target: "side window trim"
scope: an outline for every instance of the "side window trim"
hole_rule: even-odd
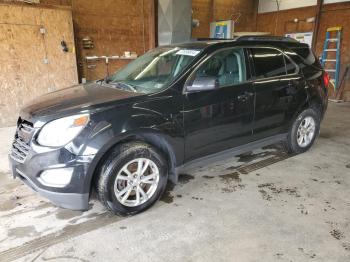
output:
[[[285,65],[286,69],[286,76],[289,76],[299,74],[300,70],[300,67],[287,55],[283,52],[282,52],[284,56]],[[290,73],[288,74],[287,70],[287,66],[286,59],[288,59],[290,63],[292,63],[293,64],[295,68],[295,72],[294,73]]]

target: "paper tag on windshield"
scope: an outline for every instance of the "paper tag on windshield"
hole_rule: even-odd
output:
[[[182,55],[191,56],[195,56],[201,52],[198,50],[182,49],[184,50],[180,50],[175,54],[178,55]]]

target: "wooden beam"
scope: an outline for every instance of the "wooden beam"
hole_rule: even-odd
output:
[[[148,48],[151,49],[155,48],[157,45],[157,11],[158,1],[156,0],[148,0],[149,4],[149,10],[150,12],[148,24],[149,30],[149,43]]]
[[[313,38],[312,45],[312,49],[315,50],[316,48],[317,41],[318,35],[320,24],[321,14],[322,12],[323,0],[317,0],[316,15],[315,23],[314,27]]]

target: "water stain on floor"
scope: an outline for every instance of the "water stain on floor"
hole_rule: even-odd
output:
[[[42,202],[42,204],[40,204],[34,207],[22,206],[24,207],[20,209],[1,216],[3,218],[10,217],[16,215],[18,215],[31,212],[35,210],[35,211],[39,211],[39,210],[47,208],[52,207],[52,204],[48,202]],[[34,218],[39,218],[44,217],[50,214],[42,214],[37,216]],[[53,212],[52,210],[51,213]]]
[[[9,197],[11,198],[2,202],[0,202],[0,212],[8,211],[14,209],[18,206],[22,205],[18,200],[20,199],[17,197]]]
[[[296,187],[290,187],[292,188],[286,187],[287,188],[277,187],[275,184],[271,183],[263,183],[265,184],[260,184],[258,185],[259,191],[262,194],[262,198],[266,200],[271,200],[272,198],[271,194],[272,195],[278,195],[284,193],[285,193],[292,196],[299,197],[300,197],[300,194],[298,192]]]
[[[189,181],[194,179],[194,176],[187,174],[179,174],[178,178],[178,182],[181,184],[185,184],[189,182]]]
[[[202,177],[207,179],[211,179],[215,177],[214,176],[204,175]]]
[[[161,198],[160,197],[160,201],[167,203],[172,203],[174,200],[174,196],[172,193],[173,190],[175,186],[175,184],[170,181],[168,181],[166,188]],[[183,185],[194,179],[194,176],[187,174],[179,174],[178,181],[180,185]],[[181,195],[177,195],[177,197],[182,197]]]
[[[225,186],[222,188],[222,192],[225,193],[230,193],[234,192],[239,189],[242,189],[246,186],[240,183],[241,181],[240,175],[238,172],[234,172],[232,173],[221,175],[219,176],[223,182]]]
[[[34,252],[40,249],[45,249],[53,245],[57,244],[85,233],[90,232],[99,228],[121,221],[126,218],[116,216],[110,212],[106,212],[99,215],[96,219],[92,219],[79,224],[73,225],[68,225],[58,232],[54,232],[29,241],[19,246],[14,247],[4,251],[0,252],[0,261],[12,261]],[[36,232],[31,230],[34,228],[28,228],[24,227],[23,229],[13,229],[11,234],[29,234]],[[60,260],[65,261],[64,258]]]
[[[81,216],[84,213],[81,211],[76,211],[67,209],[59,208],[55,216],[56,216],[57,219],[64,220],[68,220],[75,217]]]
[[[330,234],[336,239],[339,240],[344,238],[344,235],[340,230],[334,229],[331,231],[330,230]]]
[[[312,250],[307,252],[307,251],[304,250],[304,248],[298,248],[299,251],[308,257],[312,259],[316,257],[316,255]]]
[[[252,161],[258,158],[266,157],[267,156],[271,155],[271,152],[267,151],[266,152],[254,153],[250,151],[250,152],[238,155],[239,158],[238,161],[239,162],[247,163]]]
[[[229,182],[233,180],[236,182],[241,182],[240,175],[238,172],[232,172],[234,173],[224,174],[226,175],[221,175],[219,176],[223,181],[228,182]]]
[[[160,201],[167,203],[172,203],[174,199],[174,197],[171,193],[173,190],[175,186],[175,184],[169,181],[168,182],[166,188],[161,198],[160,197]]]
[[[342,246],[346,251],[350,251],[350,243],[343,243]]]
[[[34,226],[25,226],[23,227],[17,227],[9,229],[7,234],[9,238],[10,237],[21,238],[25,237],[34,236],[38,234]]]
[[[328,139],[332,136],[330,135],[332,134],[326,133],[321,132],[319,136],[319,137],[323,138]]]

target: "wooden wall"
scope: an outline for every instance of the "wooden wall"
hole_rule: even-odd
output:
[[[311,6],[309,7],[285,10],[282,10],[278,12],[260,13],[257,17],[257,24],[256,31],[268,32],[275,35],[284,35],[285,33],[298,32],[308,32],[313,31],[314,23],[308,23],[305,21],[301,21],[314,16],[316,11],[316,6]],[[301,22],[296,23],[292,21],[297,17]]]
[[[66,87],[78,83],[72,19],[71,10],[66,8],[57,8],[53,9],[44,7],[39,8],[25,5],[13,5],[0,3],[0,91],[2,95],[0,97],[0,126],[10,126],[15,125],[18,115],[19,110],[23,105],[36,97],[51,91]],[[66,41],[69,48],[69,53],[63,52],[60,44],[62,40]],[[40,33],[40,27],[45,28],[45,34]]]
[[[150,23],[154,18],[152,12],[152,0],[101,0],[97,1],[73,0],[72,7],[76,41],[78,53],[78,64],[79,76],[91,80],[102,78],[106,75],[106,66],[104,61],[96,61],[86,62],[85,56],[106,56],[121,55],[126,51],[136,52],[139,56],[154,46],[150,45]],[[111,60],[109,64],[109,71],[113,72],[122,66],[129,62],[129,60]],[[82,44],[82,39],[89,36],[94,42],[94,49],[83,49]]]
[[[317,40],[316,51],[318,55],[322,55],[323,44],[327,28],[335,26],[343,26],[342,35],[341,61],[341,65],[340,78],[343,76],[346,66],[350,66],[350,2],[343,3],[333,4],[324,5],[321,16],[319,32]],[[342,99],[350,102],[350,71],[349,71],[344,81],[345,87],[344,91],[342,95]]]
[[[232,19],[235,20],[238,18],[235,24],[235,31],[239,32],[250,31],[255,31],[256,25],[256,21],[257,7],[258,1],[256,0],[192,0],[193,19],[198,19],[200,23],[199,27],[193,29],[192,33],[192,37],[197,38],[205,38],[209,37],[210,29],[210,22],[221,20],[228,20]]]
[[[320,26],[315,51],[317,56],[321,56],[327,27],[339,26],[343,26],[343,36],[341,58],[341,68],[340,77],[343,76],[346,66],[350,64],[350,2],[344,2],[346,3],[328,4],[323,6],[320,22]],[[283,35],[290,32],[304,32],[313,31],[314,27],[314,23],[301,22],[297,23],[292,22],[295,18],[302,20],[316,16],[316,6],[284,10],[277,12],[262,13],[257,15],[257,31],[263,31],[270,32],[277,35]],[[342,98],[347,101],[350,101],[350,71],[345,80],[345,89]],[[332,89],[330,89],[331,93],[332,96]]]

